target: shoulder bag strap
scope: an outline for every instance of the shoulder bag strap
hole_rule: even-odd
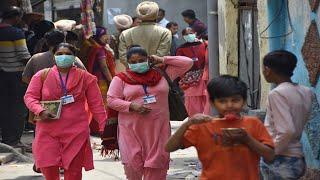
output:
[[[46,79],[48,75],[50,70],[52,69],[50,68],[46,68],[42,70],[44,71],[41,73],[41,82],[43,83]]]
[[[159,72],[160,72],[162,76],[166,79],[170,87],[175,87],[174,83],[173,82],[169,76],[166,71],[167,67],[167,65],[164,70],[161,69],[155,66],[153,68]]]

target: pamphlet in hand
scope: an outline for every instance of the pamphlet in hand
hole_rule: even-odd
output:
[[[40,102],[42,106],[43,107],[55,116],[56,117],[50,119],[59,119],[60,117],[62,106],[62,100],[56,100],[54,101],[40,101]],[[38,116],[34,118],[36,119],[34,120],[41,121],[40,117]]]

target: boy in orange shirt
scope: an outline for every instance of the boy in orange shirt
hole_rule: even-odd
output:
[[[262,122],[257,117],[241,116],[240,113],[246,102],[247,96],[247,88],[246,84],[235,77],[224,75],[210,81],[207,88],[210,97],[211,103],[219,113],[219,118],[214,118],[204,115],[197,115],[191,118],[179,128],[173,136],[168,140],[165,151],[172,152],[182,148],[193,146],[197,149],[198,155],[203,167],[200,180],[224,179],[225,180],[233,179],[242,180],[259,180],[259,161],[261,156],[266,161],[272,161],[274,157],[273,142]]]

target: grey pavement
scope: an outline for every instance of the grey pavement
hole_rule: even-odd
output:
[[[87,172],[83,171],[83,180],[122,180],[126,179],[124,174],[123,167],[120,161],[115,161],[110,158],[104,158],[100,156],[99,150],[100,139],[96,137],[91,137],[91,143],[94,150],[94,161],[95,169]],[[171,158],[170,167],[167,178],[168,180],[189,179],[195,179],[192,174],[196,172],[195,171],[197,161],[197,157],[195,149],[191,148],[186,149],[177,151],[171,154]],[[13,162],[13,163],[0,166],[0,180],[45,180],[41,174],[34,173],[32,169],[33,164],[18,164]],[[173,133],[182,122],[171,122]],[[29,134],[28,136],[24,135],[23,141],[27,143],[32,141],[32,135]]]

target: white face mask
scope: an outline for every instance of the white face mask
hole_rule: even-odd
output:
[[[191,43],[196,41],[196,35],[194,34],[190,34],[183,36],[183,39],[187,42]]]
[[[138,73],[147,73],[145,72],[149,71],[150,67],[148,61],[145,62],[133,64],[128,64],[128,65],[131,70],[132,71]]]

